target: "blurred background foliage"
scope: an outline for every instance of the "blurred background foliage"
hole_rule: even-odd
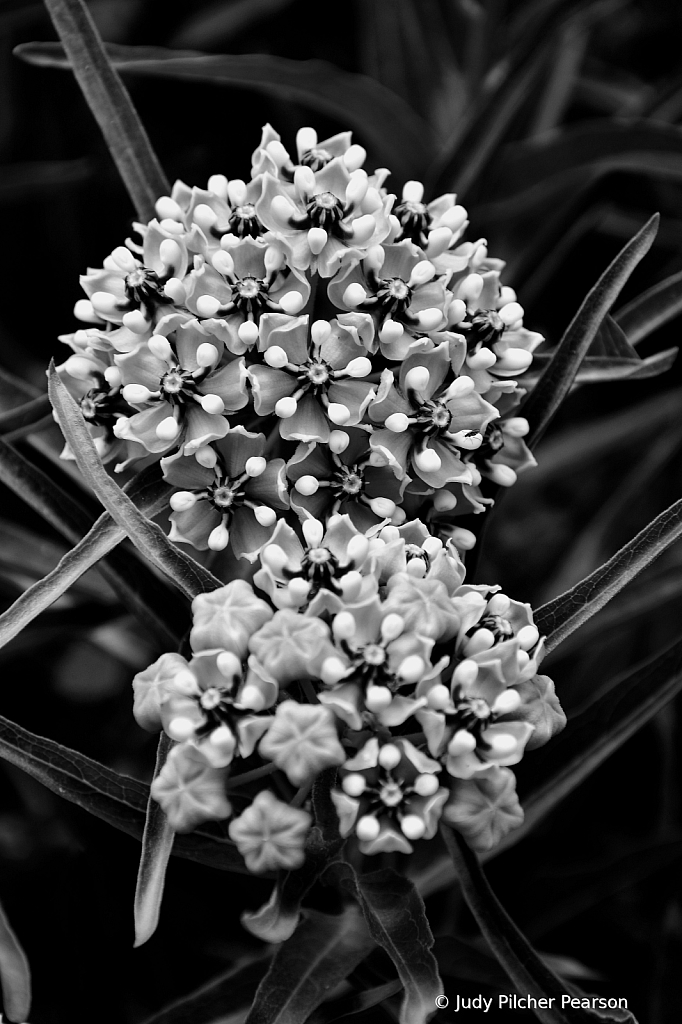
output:
[[[487,237],[490,253],[508,261],[504,281],[517,289],[529,325],[555,344],[589,288],[629,236],[657,209],[662,219],[656,245],[625,288],[622,306],[667,277],[682,296],[682,6],[661,0],[366,0],[324,6],[310,0],[94,0],[88,6],[118,62],[168,177],[203,186],[211,173],[243,176],[266,120],[292,145],[297,127],[312,123],[321,137],[349,127],[369,152],[368,165],[390,165],[394,192],[410,177],[425,180],[430,196],[454,190],[470,212],[469,238]],[[239,912],[267,899],[270,883],[173,860],[159,932],[133,953],[131,900],[140,848],[136,841],[65,803],[10,765],[0,761],[0,896],[32,963],[36,994],[31,1024],[88,1023],[137,1024],[260,946],[238,925]],[[680,734],[677,709],[671,704],[576,791],[538,830],[489,864],[490,878],[505,906],[557,970],[593,991],[627,998],[641,1023],[678,1024],[682,1011],[678,964],[682,949]],[[131,230],[132,209],[99,132],[71,75],[14,56],[48,59],[51,50],[26,45],[56,39],[42,3],[0,0],[0,192],[5,242],[0,249],[0,413],[45,390],[45,365],[62,357],[57,335],[73,330],[79,273],[101,260]],[[662,376],[584,385],[574,390],[537,453],[539,465],[502,496],[487,525],[476,575],[537,606],[587,575],[682,493],[682,373],[679,363]],[[129,686],[132,675],[160,652],[155,640],[134,620],[94,569],[1,653],[4,716],[140,779],[151,775],[155,743],[133,723]],[[672,549],[545,662],[570,717],[587,709],[605,684],[680,635],[682,548]],[[55,565],[69,544],[35,512],[2,487],[0,593],[5,606]],[[482,950],[477,960],[456,939],[475,931],[454,890],[427,900],[445,984],[465,996],[511,989]],[[54,474],[62,439],[50,421],[40,433],[7,436],[34,464]],[[672,317],[637,346],[643,358],[676,345],[680,321]],[[376,954],[358,970],[375,986],[393,975],[382,955]],[[518,771],[521,787],[544,769],[541,755],[532,754]],[[357,1020],[391,1019],[391,1001],[360,1016]],[[77,494],[81,485],[63,462],[59,477]],[[321,887],[311,901],[325,910],[331,896]],[[81,500],[95,516],[93,500],[81,491]]]

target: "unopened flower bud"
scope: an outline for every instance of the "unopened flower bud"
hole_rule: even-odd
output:
[[[417,776],[413,784],[413,789],[419,796],[426,797],[434,795],[437,791],[439,787],[439,781],[437,775],[425,773]]]
[[[198,314],[202,317],[212,318],[217,314],[221,307],[221,303],[215,296],[208,294],[197,296],[195,302]]]
[[[319,488],[319,482],[316,477],[309,475],[303,475],[295,482],[294,487],[297,492],[306,496],[310,496],[316,493]]]
[[[443,214],[438,222],[439,227],[444,226],[448,227],[453,233],[457,232],[463,225],[467,218],[467,212],[465,208],[456,204]]]
[[[164,293],[171,301],[177,305],[184,305],[186,301],[187,295],[185,287],[182,281],[178,278],[173,277],[164,283]]]
[[[214,174],[209,177],[207,184],[208,191],[212,192],[216,196],[224,201],[227,200],[228,194],[228,180],[225,175],[219,174]]]
[[[495,637],[492,631],[484,627],[477,630],[472,636],[468,638],[464,646],[464,650],[469,657],[487,650],[493,647],[495,643]]]
[[[365,171],[359,171],[351,176],[351,179],[346,188],[345,197],[346,206],[355,206],[361,203],[365,196],[368,190],[368,179]]]
[[[451,538],[456,547],[464,551],[474,549],[476,542],[476,535],[471,531],[459,527],[452,530]]]
[[[287,563],[288,557],[285,551],[278,544],[268,544],[262,549],[260,557],[261,562],[273,571],[274,573],[279,574]]]
[[[221,524],[210,532],[207,542],[210,550],[217,551],[225,550],[229,542],[229,533],[226,527]]]
[[[441,323],[443,319],[443,313],[437,306],[419,311],[417,317],[421,330],[427,332],[435,330]]]
[[[319,319],[313,322],[310,329],[312,341],[318,346],[322,344],[330,337],[332,328],[330,323],[326,320]]]
[[[252,321],[248,320],[239,325],[237,332],[238,336],[242,343],[250,347],[258,341],[259,335],[258,325]]]
[[[367,154],[365,148],[358,144],[352,144],[343,155],[342,160],[349,172],[353,172],[364,164]]]
[[[402,324],[389,318],[385,320],[379,333],[381,341],[385,344],[391,344],[398,340],[404,334],[404,328]]]
[[[369,503],[369,507],[374,514],[381,518],[390,518],[393,514],[396,507],[395,502],[387,498],[380,497],[372,499]]]
[[[421,679],[426,670],[426,664],[424,660],[421,656],[415,654],[407,656],[401,663],[397,672],[400,678],[409,683],[416,683]]]
[[[309,166],[297,166],[294,173],[294,185],[300,196],[305,197],[312,195],[317,191],[316,186],[315,174]]]
[[[516,481],[517,475],[514,469],[505,464],[489,464],[487,474],[492,481],[500,486],[507,487],[512,486]]]
[[[380,748],[378,756],[378,761],[380,766],[389,771],[395,768],[400,763],[402,756],[400,749],[395,744],[387,743]]]
[[[75,303],[73,312],[75,317],[79,320],[86,323],[101,323],[101,319],[95,310],[90,300],[86,299],[80,299]]]
[[[367,687],[365,699],[365,705],[368,710],[373,713],[378,713],[387,708],[392,702],[392,695],[390,689],[384,686],[379,686],[371,685]]]
[[[346,640],[350,639],[354,636],[356,629],[355,619],[351,613],[346,611],[337,613],[332,621],[332,628],[335,638],[342,640]]]
[[[352,222],[351,227],[354,242],[359,245],[365,245],[376,231],[376,222],[374,218],[371,214],[365,214]]]
[[[348,673],[348,668],[340,658],[332,656],[325,659],[322,664],[320,671],[320,677],[325,684],[331,686],[336,685]]]
[[[183,217],[182,210],[178,203],[169,196],[162,196],[155,202],[155,211],[160,221],[166,219],[181,221]]]
[[[507,689],[496,698],[493,707],[493,711],[499,715],[509,714],[515,712],[521,704],[521,698],[517,690],[511,689]]]
[[[276,521],[276,513],[272,508],[263,505],[254,509],[254,514],[256,519],[260,525],[267,528],[273,526]]]
[[[428,706],[435,710],[442,710],[450,704],[450,693],[447,687],[442,684],[437,684],[428,692],[427,699]]]
[[[479,274],[473,273],[467,276],[459,285],[457,289],[458,296],[468,304],[472,304],[476,303],[481,294],[484,284],[483,278]]]
[[[473,369],[487,369],[496,364],[497,358],[491,350],[486,348],[481,348],[476,352],[472,353],[466,357],[466,365]]]
[[[440,471],[442,464],[442,460],[436,451],[430,448],[426,448],[412,456],[416,467],[423,472],[431,473]]]
[[[296,140],[297,151],[300,157],[312,149],[316,147],[318,139],[317,133],[312,127],[304,126],[297,131]]]
[[[372,841],[378,837],[381,830],[379,822],[373,815],[365,815],[358,820],[355,830],[358,839],[365,842]]]
[[[466,659],[457,664],[453,674],[453,682],[458,685],[465,687],[471,686],[475,681],[479,672],[478,664],[472,660]]]
[[[194,735],[195,729],[193,721],[188,718],[179,716],[170,721],[167,728],[168,735],[174,740],[178,742],[182,742],[188,739]]]
[[[241,675],[242,668],[240,660],[233,652],[224,651],[217,655],[216,665],[220,673],[226,678],[230,679]]]
[[[266,349],[263,355],[264,361],[270,366],[274,368],[281,368],[287,365],[289,359],[285,349],[277,345],[272,345]]]
[[[209,232],[218,219],[217,215],[213,209],[206,204],[198,204],[194,209],[192,214],[193,220],[202,230]]]
[[[425,576],[427,569],[426,562],[422,559],[417,557],[411,559],[407,564],[406,570],[409,575],[415,578],[422,578]]]
[[[408,416],[402,413],[394,413],[388,416],[384,424],[386,428],[395,433],[401,433],[408,429],[410,422]]]
[[[505,434],[511,437],[519,438],[527,435],[530,429],[530,427],[527,419],[523,417],[512,417],[502,422],[501,426]]]
[[[400,823],[401,830],[408,840],[415,841],[423,837],[426,830],[426,824],[421,818],[414,814],[404,815]]]
[[[342,593],[344,599],[350,602],[356,600],[360,593],[362,585],[362,577],[360,573],[354,570],[351,570],[338,580]]]
[[[521,649],[528,651],[536,645],[539,639],[539,632],[536,626],[532,624],[528,624],[520,629],[517,635],[518,642]]]
[[[351,416],[351,413],[347,406],[339,403],[329,403],[326,410],[329,419],[334,423],[340,425],[347,423]]]
[[[175,439],[180,432],[181,428],[180,424],[176,421],[174,417],[170,416],[163,419],[156,427],[156,436],[161,440],[170,442]]]
[[[465,430],[461,430],[452,435],[453,441],[456,446],[462,449],[469,450],[475,450],[481,447],[483,440],[482,434],[476,431]]]
[[[321,253],[327,243],[328,237],[327,233],[323,228],[317,227],[309,228],[307,235],[308,244],[311,251],[315,256]]]
[[[255,478],[261,476],[267,466],[267,462],[265,458],[261,456],[251,456],[246,461],[244,470],[249,477]]]
[[[255,684],[246,684],[239,695],[239,705],[257,712],[262,710],[265,706],[266,701],[264,696],[260,689]]]
[[[234,261],[231,255],[223,249],[219,249],[212,256],[211,261],[214,268],[217,272],[225,276],[232,276],[234,273]]]
[[[432,280],[436,273],[436,267],[428,260],[422,260],[413,267],[408,283],[410,287],[418,287]]]
[[[169,502],[170,506],[174,511],[181,512],[186,511],[191,508],[196,504],[197,499],[196,495],[189,491],[179,491],[171,495]]]
[[[435,492],[433,498],[433,507],[438,512],[444,512],[449,511],[455,508],[457,504],[457,500],[456,496],[446,489],[442,489]]]
[[[402,192],[402,202],[418,203],[422,203],[424,192],[424,186],[420,181],[414,180],[410,180],[405,183]]]
[[[156,335],[148,340],[147,345],[150,351],[159,359],[165,361],[170,361],[173,356],[173,351],[168,339],[160,335]]]
[[[292,290],[286,293],[279,298],[279,304],[286,314],[291,315],[297,314],[303,306],[305,301],[303,295],[297,291]]]
[[[234,179],[228,180],[227,193],[229,201],[232,206],[240,206],[244,204],[247,198],[247,184],[241,179]]]
[[[214,468],[217,462],[217,453],[211,446],[207,445],[199,448],[194,452],[194,456],[197,462],[205,468],[209,469]]]
[[[448,754],[453,757],[456,757],[474,750],[476,746],[476,741],[473,735],[464,729],[460,729],[455,733],[448,746]]]
[[[351,283],[345,290],[343,294],[343,303],[351,309],[355,308],[367,300],[367,293],[363,287],[358,283]]]
[[[358,773],[351,773],[344,777],[341,784],[344,792],[351,797],[359,797],[365,790],[367,785],[364,776]]]
[[[508,302],[498,310],[499,317],[506,326],[510,326],[523,318],[524,314],[523,307],[517,302]]]
[[[296,412],[298,405],[296,399],[293,397],[285,397],[278,400],[275,406],[274,412],[279,418],[286,419],[292,417]]]

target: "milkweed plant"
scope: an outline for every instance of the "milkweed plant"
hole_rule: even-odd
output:
[[[445,884],[457,884],[516,992],[550,1000],[552,1024],[595,1019],[595,1000],[567,984],[542,961],[496,900],[478,864],[527,829],[513,770],[564,729],[567,720],[542,659],[676,538],[680,513],[656,522],[573,591],[536,610],[492,579],[480,582],[474,568],[482,527],[505,491],[536,466],[533,450],[571,386],[619,291],[655,236],[653,219],[628,243],[588,296],[559,344],[549,345],[524,317],[523,298],[505,283],[505,262],[491,253],[453,191],[432,196],[418,179],[395,185],[389,168],[367,166],[367,151],[345,130],[326,139],[302,125],[289,147],[272,126],[241,128],[254,134],[251,167],[216,167],[204,183],[161,189],[144,131],[133,118],[125,130],[147,192],[142,202],[115,142],[108,139],[140,214],[128,236],[74,284],[75,318],[49,371],[49,396],[65,441],[61,459],[73,463],[108,513],[73,579],[128,535],[154,568],[172,582],[188,613],[184,630],[166,626],[164,652],[132,679],[131,710],[140,728],[161,737],[149,794],[135,908],[138,946],[156,930],[167,858],[193,842],[212,843],[227,867],[271,880],[271,900],[241,917],[244,928],[269,945],[271,959],[247,1020],[275,1021],[276,989],[295,961],[334,934],[343,949],[309,969],[316,992],[285,1020],[302,1024],[377,944],[391,955],[397,974],[380,992],[404,1024],[420,1024],[445,1005],[418,879],[439,867]],[[305,897],[320,880],[336,891],[343,908],[329,926]],[[360,984],[349,1012],[375,1005]],[[98,43],[91,26],[79,38]]]

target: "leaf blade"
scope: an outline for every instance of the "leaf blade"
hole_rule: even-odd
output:
[[[61,40],[76,79],[100,128],[139,218],[145,223],[154,217],[156,199],[170,192],[170,187],[130,98],[127,90],[109,59],[96,27],[82,0],[45,0],[45,4]]]
[[[489,946],[519,992],[534,996],[539,1002],[533,1012],[543,1024],[585,1024],[599,1020],[622,1020],[622,1018],[569,1006],[562,1009],[562,997],[572,996],[559,978],[542,960],[508,915],[490,887],[477,858],[460,835],[444,825],[441,830],[446,846],[455,866],[465,900]],[[636,1024],[635,1018],[630,1015],[631,1024]]]
[[[626,245],[608,267],[588,294],[568,327],[543,374],[521,408],[532,427],[526,441],[532,450],[543,435],[570,389],[582,362],[606,315],[634,269],[653,243],[659,219],[655,214]]]
[[[344,71],[329,62],[317,59],[301,61],[264,54],[206,54],[193,51],[175,51],[158,47],[132,47],[109,44],[106,49],[114,66],[123,72],[250,88],[302,103],[312,109],[333,117],[361,132],[366,142],[373,144],[398,173],[418,172],[434,145],[431,129],[407,103],[389,89],[367,76]],[[37,65],[63,68],[68,65],[58,44],[32,43],[18,47],[15,52],[21,58]]]
[[[423,902],[412,882],[390,869],[357,875],[347,863],[341,866],[343,882],[354,892],[360,903],[373,938],[391,957],[404,988],[404,994],[400,1015],[400,1024],[423,1024],[434,1011],[436,997],[443,992],[443,985],[438,972],[438,966],[432,951],[434,940],[426,915]]]
[[[666,278],[638,296],[614,314],[614,318],[626,335],[632,345],[636,345],[654,331],[682,313],[682,271]]]
[[[179,550],[159,527],[144,516],[124,492],[106,473],[79,408],[60,379],[52,363],[49,375],[49,394],[64,434],[74,454],[77,465],[105,508],[145,557],[155,565],[191,600],[199,593],[217,589],[223,585],[215,576],[189,556]]]
[[[162,808],[149,794],[146,810],[141,853],[134,902],[135,936],[134,947],[142,946],[154,933],[157,928],[164,888],[166,871],[172,850],[175,835]],[[159,739],[154,775],[155,779],[163,767],[173,742],[163,732]]]
[[[27,957],[16,935],[13,930],[2,905],[0,905],[0,981],[3,999],[3,1007],[8,1020],[19,1024],[27,1020],[31,1005],[31,974]]]

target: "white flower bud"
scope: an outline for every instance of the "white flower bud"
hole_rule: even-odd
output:
[[[376,839],[381,831],[381,827],[377,818],[371,815],[365,815],[358,820],[355,830],[359,840],[366,842]]]
[[[121,376],[121,372],[118,366],[109,366],[104,371],[104,375],[105,379],[111,388],[121,387],[120,386],[122,382]]]
[[[237,333],[242,343],[250,347],[258,341],[259,335],[258,326],[253,321],[247,320],[239,326]]]
[[[461,323],[467,317],[467,311],[466,304],[460,299],[453,299],[449,306],[447,312],[448,321],[450,325],[455,326]]]
[[[240,660],[233,652],[224,651],[217,655],[216,664],[219,671],[225,678],[231,679],[241,675],[242,668]]]
[[[389,430],[396,433],[401,433],[408,429],[410,422],[408,416],[402,413],[393,413],[387,417],[384,426]]]
[[[395,503],[390,499],[379,497],[373,499],[369,502],[369,506],[372,512],[377,516],[381,518],[390,518],[395,511],[396,507]]]
[[[413,784],[413,789],[419,796],[426,797],[434,795],[437,791],[439,787],[439,780],[437,775],[425,773],[417,776]]]
[[[98,372],[98,368],[97,364],[83,356],[73,354],[68,357],[64,365],[67,373],[72,377],[78,380],[84,381],[88,381]]]
[[[379,713],[387,708],[392,702],[392,696],[391,692],[387,687],[371,685],[367,687],[365,699],[365,705],[368,710],[373,713]]]
[[[327,685],[332,686],[337,684],[347,674],[348,669],[344,662],[338,657],[331,656],[325,659],[322,664],[320,671],[320,679]]]
[[[385,320],[379,333],[381,342],[385,344],[391,344],[398,340],[404,334],[404,328],[402,324],[389,318]]]
[[[457,528],[452,531],[451,538],[456,547],[464,551],[474,549],[476,542],[476,537],[473,532],[462,528]]]
[[[494,755],[502,757],[508,756],[516,750],[517,746],[517,738],[510,734],[501,734],[497,733],[488,739]]]
[[[155,202],[155,211],[160,221],[167,219],[181,221],[183,217],[183,213],[181,207],[169,196],[162,196]]]
[[[339,454],[346,450],[350,442],[350,436],[345,431],[339,430],[331,430],[329,441],[329,446],[332,452]]]
[[[169,502],[171,508],[175,511],[180,512],[187,511],[195,505],[198,499],[196,495],[190,491],[179,491],[171,495]]]
[[[484,627],[479,629],[465,642],[464,649],[468,657],[487,650],[493,647],[495,643],[495,637],[492,631]]]
[[[198,204],[194,209],[192,214],[193,220],[203,231],[210,231],[218,219],[217,215],[213,209],[206,204]]]
[[[414,390],[419,393],[423,393],[430,383],[430,374],[428,368],[422,365],[418,365],[413,367],[406,373],[404,381],[406,389]]]
[[[387,743],[380,748],[378,756],[378,762],[380,766],[389,771],[395,768],[400,763],[402,756],[400,749],[395,744]]]
[[[497,360],[496,370],[499,372],[512,373],[522,373],[531,365],[533,358],[532,353],[526,350],[518,348],[508,348]]]
[[[82,322],[101,324],[101,319],[96,312],[90,300],[86,299],[80,299],[75,303],[73,312],[75,317]]]
[[[214,174],[209,177],[207,185],[207,189],[219,198],[226,202],[228,193],[228,180],[225,175],[219,174]]]
[[[194,453],[194,456],[197,462],[205,468],[209,469],[214,468],[217,462],[217,453],[211,446],[207,445],[197,449]]]
[[[294,173],[294,186],[300,196],[304,198],[314,194],[319,191],[316,187],[315,175],[311,168],[307,166],[297,166]]]
[[[310,496],[316,493],[319,488],[319,482],[316,477],[309,475],[304,475],[295,481],[294,488],[297,492],[305,496]]]
[[[187,296],[185,287],[182,281],[178,278],[173,277],[164,283],[164,293],[175,305],[184,305],[186,301]]]
[[[244,204],[247,198],[247,184],[241,179],[233,179],[228,181],[227,190],[227,194],[229,201],[232,206],[240,206]]]
[[[321,319],[313,322],[310,329],[312,341],[318,346],[322,344],[330,337],[332,329],[330,323],[326,320],[322,320]]]
[[[374,218],[371,214],[365,214],[352,222],[351,226],[354,242],[359,245],[365,245],[376,231],[376,222]]]
[[[396,613],[389,613],[383,620],[381,624],[381,636],[384,643],[388,643],[397,638],[403,631],[405,627],[405,621],[402,616]]]
[[[221,303],[215,296],[208,294],[204,294],[197,297],[195,301],[196,308],[199,316],[210,318],[216,316],[221,307]]]
[[[347,546],[347,555],[349,560],[356,565],[361,565],[366,558],[369,551],[369,541],[366,536],[359,534],[350,539]]]
[[[264,351],[263,357],[266,364],[274,368],[281,368],[287,365],[289,359],[285,349],[277,345],[273,345]]]
[[[265,706],[266,701],[264,696],[260,689],[255,684],[246,684],[239,695],[239,706],[250,709],[257,712],[262,710]]]
[[[339,403],[329,403],[326,410],[327,411],[327,415],[331,422],[340,425],[347,423],[351,416],[351,413],[347,406]]]
[[[449,511],[455,508],[457,504],[457,499],[454,494],[445,489],[435,491],[433,498],[433,507],[438,512],[442,512]]]
[[[290,201],[284,195],[277,195],[272,199],[270,208],[272,215],[281,222],[287,225],[291,217],[296,215],[296,209]]]
[[[296,413],[298,405],[296,399],[293,397],[285,397],[277,401],[274,411],[277,416],[283,419],[291,418]]]
[[[344,600],[351,602],[358,598],[361,590],[363,578],[359,572],[351,570],[338,580],[339,585],[341,589]]]
[[[428,692],[427,699],[428,706],[435,710],[442,710],[450,704],[450,693],[447,687],[442,684],[437,684]]]
[[[402,191],[402,202],[418,203],[422,203],[424,192],[424,187],[421,181],[415,180],[408,180],[405,184]]]
[[[515,712],[521,704],[521,698],[517,690],[511,689],[507,689],[496,698],[493,707],[493,711],[499,715],[509,714]]]
[[[129,273],[137,269],[139,264],[129,249],[124,246],[118,246],[112,251],[111,255],[113,260],[121,270]]]
[[[265,249],[264,260],[265,268],[268,273],[275,273],[283,266],[285,261],[284,254],[272,245],[270,245]]]
[[[210,532],[207,543],[209,548],[214,551],[220,551],[225,549],[229,542],[229,533],[226,527],[221,524]]]
[[[344,305],[352,309],[362,304],[367,298],[367,291],[358,283],[351,283],[345,290],[342,296]]]
[[[332,622],[332,630],[336,639],[342,640],[346,640],[350,639],[354,636],[356,629],[355,619],[351,613],[347,611],[343,611],[336,614]]]
[[[496,593],[489,601],[487,607],[487,614],[498,616],[504,615],[509,611],[511,604],[510,598],[506,595],[502,593]]]
[[[170,361],[173,356],[173,351],[168,339],[160,335],[156,335],[148,340],[147,345],[152,354],[162,361]]]
[[[426,831],[426,824],[421,818],[414,814],[404,815],[400,823],[401,830],[408,840],[415,841],[423,837]]]
[[[418,287],[425,284],[433,279],[436,273],[436,267],[428,260],[422,260],[416,264],[412,270],[408,283],[411,288]]]
[[[261,456],[251,456],[246,461],[244,470],[249,477],[254,478],[261,476],[267,467],[267,462],[265,458]]]
[[[413,558],[407,563],[406,570],[409,575],[415,578],[422,578],[425,576],[427,569],[426,562],[420,558]]]
[[[507,487],[511,486],[517,481],[517,475],[514,469],[504,464],[489,464],[487,474],[492,481],[500,486]]]
[[[272,508],[263,505],[254,509],[254,514],[256,519],[260,525],[267,528],[273,526],[276,521],[276,513]]]
[[[297,151],[300,158],[312,149],[316,147],[318,139],[317,133],[312,127],[304,126],[297,131],[296,140]]]
[[[491,350],[486,348],[480,348],[478,351],[470,354],[466,357],[466,365],[473,369],[487,369],[496,364],[497,358]]]
[[[451,435],[455,445],[461,449],[470,450],[475,450],[481,447],[483,441],[483,437],[481,433],[474,431],[462,430]]]
[[[321,545],[324,533],[324,527],[323,523],[316,519],[312,518],[305,520],[302,524],[302,530],[306,543],[310,547],[318,547]]]
[[[222,275],[231,277],[234,273],[234,261],[231,255],[223,249],[218,249],[211,258],[211,262],[215,270]]]
[[[117,312],[118,299],[111,293],[103,291],[97,291],[91,297],[91,302],[96,312],[106,315],[110,315]]]
[[[432,259],[436,258],[448,249],[453,239],[453,235],[450,229],[446,225],[435,229],[429,232],[427,244],[425,252],[427,258]]]
[[[210,415],[221,415],[224,411],[225,408],[223,400],[217,394],[206,394],[199,399],[199,403],[204,411]]]
[[[341,784],[344,792],[351,797],[359,797],[366,790],[366,780],[361,774],[355,773],[351,773],[344,777]]]
[[[274,544],[267,544],[262,550],[260,555],[261,561],[264,565],[271,569],[272,573],[279,574],[287,563],[288,559],[287,553],[278,545]]]
[[[455,205],[445,212],[438,221],[438,227],[446,226],[454,233],[459,230],[467,219],[467,212],[465,208],[459,205]]]
[[[518,438],[526,436],[530,429],[530,427],[527,419],[523,417],[513,417],[500,424],[504,433],[511,437]]]
[[[442,460],[436,451],[428,447],[413,456],[413,460],[416,467],[423,472],[431,473],[440,471],[442,464]]]
[[[351,179],[346,188],[345,197],[346,206],[355,206],[361,203],[367,193],[369,185],[367,176],[364,171],[358,171],[351,176]]]
[[[465,374],[456,378],[448,387],[443,397],[447,401],[463,397],[473,391],[475,387],[475,381],[469,376]]]
[[[170,442],[175,439],[180,432],[181,428],[180,424],[176,421],[174,417],[170,416],[163,419],[156,427],[156,436],[161,440]]]
[[[472,304],[476,303],[481,294],[485,282],[480,274],[472,273],[462,280],[457,288],[458,296],[468,304]]]
[[[522,320],[524,315],[523,307],[517,302],[508,302],[498,310],[498,314],[503,323],[508,327],[520,320]]]
[[[300,577],[296,577],[287,584],[287,590],[293,606],[297,607],[304,603],[307,599],[311,588],[310,582]]]
[[[405,682],[412,683],[416,683],[421,679],[425,672],[427,667],[423,658],[419,655],[413,654],[405,658],[401,663],[398,670],[398,674]]]
[[[536,626],[532,624],[528,624],[520,629],[517,635],[518,642],[521,649],[528,651],[536,645],[539,639],[539,632]]]
[[[305,301],[303,295],[297,291],[292,290],[286,293],[279,298],[279,304],[285,313],[289,315],[294,315],[298,313],[303,306]]]
[[[395,526],[388,525],[381,530],[380,539],[387,544],[399,540],[401,536],[399,531]]]
[[[315,255],[321,253],[327,243],[328,237],[327,232],[322,228],[318,227],[314,227],[309,229],[307,236],[308,245],[311,251]]]
[[[478,675],[479,669],[478,664],[472,660],[466,659],[457,664],[453,674],[453,682],[458,685],[462,686],[466,688],[472,685],[475,681]]]
[[[342,160],[349,172],[353,172],[364,164],[367,154],[365,148],[358,144],[352,144],[343,155]]]
[[[174,740],[178,742],[182,742],[193,736],[195,731],[195,726],[192,720],[188,718],[179,716],[170,721],[167,728],[168,735]]]
[[[431,307],[418,312],[417,317],[421,330],[427,332],[435,330],[439,326],[443,320],[443,315],[442,310],[436,307]]]
[[[473,735],[464,729],[460,729],[455,733],[448,746],[448,754],[452,757],[456,757],[474,750],[476,746],[476,741]]]

